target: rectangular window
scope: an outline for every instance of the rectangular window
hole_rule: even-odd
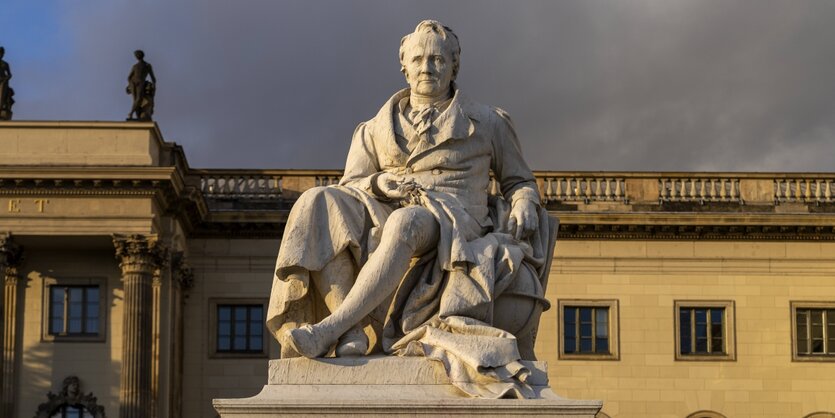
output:
[[[559,310],[561,330],[560,335],[560,359],[618,359],[617,312],[617,300],[559,300]]]
[[[217,306],[218,327],[217,332],[217,353],[263,353],[263,337],[264,321],[262,305],[243,305],[221,304]]]
[[[792,302],[793,340],[794,351],[792,356],[796,360],[835,360],[835,303],[815,302]]]
[[[102,278],[44,278],[43,299],[43,316],[42,341],[105,341],[107,304],[106,279]]]
[[[267,357],[270,337],[266,330],[265,317],[267,301],[262,299],[239,299],[233,298],[215,299],[210,300],[210,347],[209,356],[213,358],[236,357]]]
[[[681,360],[695,359],[700,360],[735,360],[733,321],[733,303],[729,301],[676,301],[676,359]]]
[[[585,307],[569,306],[564,308],[564,333],[565,353],[609,354],[608,307]]]
[[[701,355],[718,354],[725,354],[724,337],[724,326],[725,308],[679,308],[680,320],[680,354],[685,355],[697,354]]]
[[[94,285],[88,286],[65,286],[55,285],[49,287],[50,296],[49,315],[49,334],[53,335],[98,336],[100,323],[99,312],[99,287]]]

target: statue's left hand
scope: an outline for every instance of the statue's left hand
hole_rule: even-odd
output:
[[[529,237],[532,233],[536,231],[539,222],[536,204],[529,200],[525,199],[521,199],[514,202],[508,223],[509,231],[518,240]]]

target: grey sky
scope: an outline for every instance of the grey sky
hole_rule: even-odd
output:
[[[159,80],[156,118],[167,140],[183,144],[192,167],[311,168],[341,168],[355,124],[371,118],[392,93],[405,85],[396,56],[400,38],[424,18],[435,18],[454,29],[462,43],[462,63],[458,84],[471,98],[504,108],[512,115],[530,166],[542,170],[608,170],[835,171],[835,0],[747,0],[405,1],[282,1],[276,0],[214,1],[198,0],[152,1],[87,0],[55,3],[48,11],[13,7],[5,19],[17,25],[0,25],[0,42],[14,73],[11,85],[16,91],[15,119],[124,120],[131,103],[124,91],[134,49],[143,48]]]

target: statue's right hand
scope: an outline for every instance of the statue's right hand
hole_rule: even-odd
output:
[[[406,180],[405,177],[386,172],[384,172],[376,178],[377,187],[387,198],[394,199],[403,199],[409,197],[417,188],[417,184],[412,180]]]

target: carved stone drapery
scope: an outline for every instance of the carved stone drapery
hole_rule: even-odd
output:
[[[114,235],[113,239],[117,258],[120,262],[124,292],[124,303],[122,353],[120,392],[120,418],[146,418],[152,415],[152,388],[153,350],[153,291],[152,287],[155,273],[164,265],[167,258],[167,250],[155,236],[133,235]]]
[[[21,247],[12,240],[11,234],[0,234],[0,274],[2,274],[4,284],[3,297],[3,308],[2,359],[2,388],[0,392],[0,416],[15,416],[15,406],[14,397],[17,384],[15,362],[17,351],[17,341],[18,319],[17,315],[21,281],[18,272],[18,267],[22,260],[22,254]]]
[[[97,404],[97,399],[92,393],[84,394],[80,389],[80,379],[75,376],[70,376],[64,379],[62,386],[62,390],[57,394],[50,391],[47,396],[48,401],[39,405],[35,418],[47,418],[51,417],[61,408],[65,406],[78,406],[82,407],[95,418],[106,418],[104,407]]]

